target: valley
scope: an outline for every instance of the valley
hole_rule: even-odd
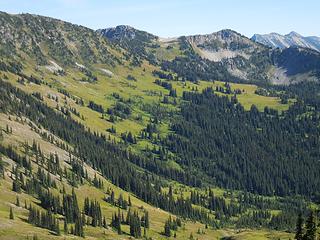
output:
[[[0,172],[3,176],[0,180],[0,239],[232,239],[294,239],[298,215],[302,213],[304,219],[309,219],[311,209],[319,219],[319,149],[320,89],[318,77],[319,53],[306,49],[271,50],[231,30],[223,30],[211,35],[182,37],[165,41],[154,35],[126,26],[95,31],[88,28],[51,18],[28,14],[13,15],[1,12],[0,17]],[[272,85],[273,79],[271,72],[278,67],[286,69],[285,85]],[[301,61],[310,63],[299,68]]]

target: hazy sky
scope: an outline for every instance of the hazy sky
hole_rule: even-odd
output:
[[[320,0],[160,0],[156,1],[148,0],[33,0],[0,0],[0,10],[12,13],[33,13],[57,18],[96,29],[114,26],[124,24],[153,33],[160,36],[164,37],[195,34],[200,33],[211,33],[226,28],[232,29],[250,37],[255,33],[262,33],[277,32],[283,34],[287,33],[291,31],[295,31],[303,35],[316,35],[320,36]]]

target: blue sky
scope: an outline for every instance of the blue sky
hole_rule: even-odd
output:
[[[0,0],[0,10],[12,13],[33,13],[57,18],[96,29],[125,24],[165,37],[214,32],[226,28],[230,28],[250,37],[255,33],[262,33],[277,32],[283,34],[294,31],[304,35],[315,35],[320,36],[320,0],[160,0],[156,1],[150,0],[35,0]]]

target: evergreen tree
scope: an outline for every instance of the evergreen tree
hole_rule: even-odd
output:
[[[10,207],[10,212],[9,217],[12,221],[14,218],[14,216],[13,209],[14,208]]]
[[[129,195],[128,200],[128,206],[132,206],[131,197]]]
[[[60,227],[59,220],[56,220],[55,229],[56,234],[59,236],[61,235],[60,231]]]
[[[137,238],[141,237],[141,222],[137,212],[135,212],[130,216],[129,221],[130,231],[130,235],[136,238]]]
[[[21,184],[19,180],[16,179],[14,180],[13,181],[12,189],[14,192],[21,193]]]
[[[20,207],[20,203],[19,196],[17,196],[16,199],[16,206]]]
[[[122,234],[121,225],[121,220],[120,209],[118,209],[118,216],[116,220],[117,222],[117,231],[120,236]]]
[[[84,237],[84,233],[83,226],[84,222],[83,224],[82,219],[83,218],[79,217],[75,219],[75,222],[74,235],[82,237]]]
[[[315,240],[316,238],[316,226],[313,212],[311,211],[306,221],[306,225],[305,226],[306,230],[304,236],[303,235],[303,240]]]
[[[149,228],[150,227],[149,218],[149,214],[146,210],[144,218],[144,224],[145,228]]]
[[[68,225],[65,217],[64,220],[64,234],[67,235],[68,233]]]
[[[296,227],[295,239],[298,240],[303,240],[303,219],[301,214],[301,212],[298,216]]]
[[[164,227],[164,235],[168,237],[172,236],[171,235],[170,225],[169,221],[166,221]]]
[[[4,166],[2,158],[2,156],[0,153],[0,178],[4,178]],[[2,136],[2,134],[1,136],[2,132],[0,129],[0,140]]]
[[[103,219],[103,227],[106,228],[107,228],[107,222],[105,216]]]

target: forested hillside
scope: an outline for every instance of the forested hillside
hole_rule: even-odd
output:
[[[312,51],[295,49],[274,52],[231,30],[226,30],[210,35],[163,40],[151,34],[126,26],[95,31],[87,28],[47,17],[27,14],[15,15],[0,12],[0,192],[0,239],[236,239],[293,239],[295,234],[305,238],[318,234],[316,224],[319,218],[320,188],[320,127],[320,86],[317,80],[317,57]],[[291,76],[314,74],[314,81],[300,81],[287,85],[272,85],[269,73],[277,66],[287,68]],[[203,56],[204,51],[232,52],[232,58],[217,61]],[[302,58],[307,64],[298,65]],[[238,70],[246,72],[244,77]]]

